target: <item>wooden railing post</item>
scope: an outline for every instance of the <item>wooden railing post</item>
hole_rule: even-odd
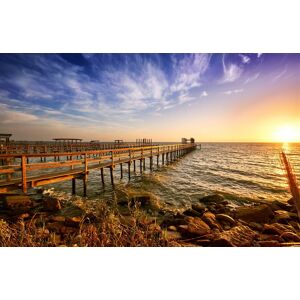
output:
[[[26,156],[23,155],[21,158],[22,179],[22,189],[24,193],[27,193],[27,182],[26,165]]]

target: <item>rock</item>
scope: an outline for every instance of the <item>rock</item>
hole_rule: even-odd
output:
[[[216,219],[216,217],[213,213],[209,212],[205,212],[202,217],[202,220],[212,229],[216,228],[220,230],[222,229],[220,225],[220,223],[219,225]]]
[[[72,217],[66,217],[65,220],[65,225],[68,226],[75,227],[79,227],[83,220],[83,217],[79,216],[76,216]]]
[[[202,213],[200,213],[197,211],[191,208],[190,208],[186,210],[182,213],[186,216],[199,217],[201,217]]]
[[[293,197],[291,198],[286,202],[292,206],[296,205],[294,203],[294,201]]]
[[[268,205],[264,204],[262,204],[262,205],[246,207],[240,207],[236,209],[235,216],[236,219],[240,219],[249,222],[263,223],[267,223],[274,218],[274,214],[272,210]]]
[[[61,205],[59,199],[58,199],[54,197],[48,197],[44,199],[43,206],[44,210],[53,212],[58,211],[61,209]]]
[[[168,231],[177,231],[177,228],[174,226],[169,226],[168,229]]]
[[[61,222],[54,222],[52,223],[47,223],[47,228],[51,231],[58,233],[61,232],[61,228],[65,225]]]
[[[277,223],[272,223],[274,224],[264,224],[264,227],[262,232],[265,234],[276,234],[280,236],[285,232],[290,231],[294,231],[294,229],[293,227],[289,225],[285,225]]]
[[[292,207],[291,205],[286,202],[281,201],[277,200],[270,202],[270,204],[271,208],[275,211],[276,210],[280,210],[289,211]]]
[[[231,225],[235,225],[236,223],[236,222],[233,218],[226,214],[216,214],[216,219],[221,222],[229,223]]]
[[[280,246],[280,242],[275,240],[268,240],[266,241],[260,241],[256,242],[256,245],[262,247],[278,247]]]
[[[207,209],[205,204],[201,203],[194,203],[196,204],[192,204],[192,209],[196,211],[201,214]]]
[[[148,195],[138,195],[140,196],[135,196],[130,198],[128,202],[129,207],[135,207],[133,206],[139,207],[144,209],[157,210],[161,207],[160,206],[158,199],[152,197]]]
[[[224,206],[231,204],[230,203],[228,200],[224,200],[219,203]]]
[[[214,239],[210,245],[211,246],[220,246],[224,247],[229,246],[241,246],[243,247],[248,246],[252,246],[253,244],[254,239],[257,237],[257,233],[249,228],[248,226],[240,225],[241,226],[236,226],[230,229],[231,230],[224,231],[216,235],[215,239]]]
[[[277,222],[282,223],[287,223],[293,219],[296,219],[297,221],[298,217],[297,214],[293,213],[283,210],[277,210],[274,212],[275,214],[274,220]]]
[[[186,217],[185,222],[186,220],[187,225],[180,225],[178,226],[178,230],[183,234],[187,236],[199,236],[207,234],[210,232],[210,228],[204,221],[199,218],[195,217]]]
[[[263,229],[264,228],[263,225],[255,222],[251,222],[247,224],[249,225],[248,226],[252,229],[256,231],[257,231],[261,232]]]
[[[283,233],[282,233],[280,237],[284,239],[285,241],[289,242],[293,241],[294,242],[300,242],[300,237],[296,234],[294,232],[288,231]]]
[[[31,205],[32,207],[32,202],[29,196],[21,195],[13,195],[11,196],[5,196],[4,201],[4,207],[7,209],[12,210],[16,209],[29,208]]]
[[[174,231],[163,231],[163,237],[168,240],[177,240],[182,238],[182,234],[181,236],[180,232]]]
[[[61,209],[60,214],[61,215],[67,217],[83,217],[85,214],[85,210],[80,207],[76,205],[71,205],[66,207],[65,207]]]
[[[66,219],[64,216],[60,215],[52,215],[54,216],[49,216],[48,220],[54,222],[65,222],[65,218]]]
[[[213,202],[218,203],[219,201],[219,203],[223,201],[224,199],[224,197],[222,195],[218,194],[212,194],[214,195],[209,195],[204,197],[198,200],[203,203],[209,203]]]

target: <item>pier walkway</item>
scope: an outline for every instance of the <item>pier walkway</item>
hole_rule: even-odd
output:
[[[27,193],[28,188],[36,187],[68,180],[72,180],[72,193],[76,194],[76,179],[83,180],[83,195],[87,196],[87,185],[89,172],[96,169],[100,169],[101,179],[99,177],[99,183],[105,184],[104,179],[104,168],[109,168],[110,174],[111,184],[114,185],[114,170],[117,165],[120,166],[121,179],[123,176],[123,164],[127,165],[128,171],[128,178],[130,181],[131,173],[131,167],[133,164],[133,171],[136,175],[138,167],[141,175],[146,168],[146,159],[149,159],[150,170],[152,170],[155,162],[158,167],[161,157],[161,164],[163,165],[176,160],[197,147],[197,143],[189,143],[187,144],[175,144],[171,145],[134,147],[114,149],[68,152],[21,153],[9,154],[0,154],[0,159],[3,164],[0,168],[0,193],[7,192],[11,190],[22,189],[23,193]],[[139,166],[135,163],[139,161]]]

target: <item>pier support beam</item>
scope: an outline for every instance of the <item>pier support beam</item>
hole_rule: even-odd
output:
[[[83,196],[86,197],[87,195],[87,176],[85,173],[83,180]]]
[[[134,165],[134,173],[136,173],[136,160],[133,161]]]
[[[75,195],[76,193],[76,179],[74,178],[72,178],[72,195]]]
[[[121,178],[122,180],[123,178],[123,166],[121,162],[120,166]]]
[[[114,180],[113,171],[113,167],[111,167],[113,166],[109,167],[110,171],[111,183],[113,187],[114,185]]]
[[[104,170],[105,169],[101,168],[101,180],[103,187],[105,185],[104,178]]]
[[[128,162],[128,179],[130,180],[131,179],[131,175],[130,172],[131,172],[130,168],[131,162]]]

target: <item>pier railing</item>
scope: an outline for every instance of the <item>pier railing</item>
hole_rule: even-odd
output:
[[[104,185],[103,168],[109,168],[111,175],[111,181],[113,185],[113,170],[117,164],[121,166],[121,177],[123,177],[123,171],[122,164],[128,164],[128,175],[130,180],[130,167],[133,162],[134,168],[134,172],[136,172],[136,161],[140,161],[140,173],[145,169],[145,159],[150,158],[150,168],[152,171],[153,163],[153,157],[157,158],[156,164],[158,165],[160,156],[162,159],[161,163],[164,164],[176,159],[188,152],[196,148],[197,144],[174,144],[170,145],[133,147],[114,149],[84,151],[51,153],[44,153],[0,154],[0,160],[3,164],[0,168],[0,192],[6,191],[16,188],[21,188],[26,193],[28,187],[34,187],[66,180],[72,179],[75,187],[75,179],[83,179],[85,192],[86,195],[86,184],[88,172],[94,169],[101,169],[101,176],[102,182]]]

